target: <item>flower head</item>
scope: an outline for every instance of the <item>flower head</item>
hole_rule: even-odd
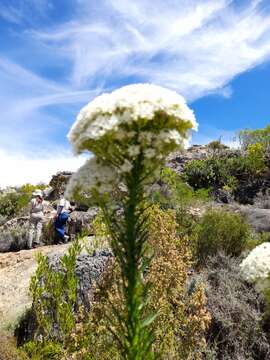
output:
[[[96,157],[93,157],[85,163],[77,172],[73,174],[68,184],[66,189],[65,196],[69,199],[73,199],[82,201],[83,199],[90,203],[93,199],[93,192],[100,195],[103,195],[111,192],[113,188],[118,181],[118,176],[113,167],[106,166],[97,161]]]
[[[257,247],[251,251],[249,255],[244,259],[240,265],[242,275],[245,280],[252,283],[256,285],[257,290],[261,291],[266,287],[264,286],[269,286],[270,263],[270,243],[265,242]]]
[[[125,86],[109,94],[104,94],[96,98],[82,109],[79,114],[76,121],[70,131],[68,136],[74,147],[75,152],[80,152],[86,150],[94,151],[98,143],[106,138],[106,142],[119,139],[121,134],[122,141],[126,140],[124,135],[137,130],[151,132],[157,136],[159,132],[165,130],[173,132],[171,138],[175,145],[181,145],[184,139],[188,138],[188,133],[190,129],[196,129],[197,125],[192,110],[189,109],[183,97],[175,92],[159,86],[148,84],[137,84]]]

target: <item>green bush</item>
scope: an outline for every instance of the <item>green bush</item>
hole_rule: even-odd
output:
[[[196,202],[203,202],[209,200],[208,189],[201,189],[195,190],[189,185],[176,173],[172,169],[168,168],[163,168],[160,175],[160,179],[162,183],[166,186],[168,190],[168,194],[162,195],[159,191],[155,192],[153,197],[154,203],[157,203],[166,208],[183,208]]]
[[[26,343],[24,347],[31,358],[36,359],[61,359],[62,350],[66,348],[71,341],[71,334],[75,324],[75,308],[77,296],[77,278],[75,271],[76,259],[82,248],[77,238],[64,256],[60,260],[60,270],[56,271],[50,263],[48,257],[41,254],[38,255],[38,266],[35,275],[31,278],[30,291],[33,301],[33,309],[37,323],[36,336],[37,340]],[[59,342],[51,341],[56,338]],[[34,357],[39,355],[40,357]]]
[[[251,236],[251,231],[249,226],[240,215],[232,212],[221,210],[208,210],[197,225],[194,230],[193,236],[194,240],[194,247],[195,255],[199,264],[205,263],[208,257],[216,254],[220,251],[224,251],[226,255],[238,256],[245,248]]]
[[[0,214],[1,216],[12,217],[18,214],[21,210],[27,206],[32,196],[32,193],[36,188],[43,189],[47,186],[41,184],[37,185],[26,184],[13,191],[7,192],[1,195],[0,196]]]
[[[249,130],[250,129],[242,130],[239,133],[239,139],[241,147],[245,150],[251,145],[257,144],[258,143],[263,145],[264,146],[268,146],[270,143],[270,124],[265,127],[266,128],[261,129]]]
[[[214,187],[221,187],[227,184],[230,178],[230,174],[226,165],[226,161],[222,158],[206,158],[208,159],[197,160],[193,160],[187,163],[184,169],[183,178],[195,189],[207,188],[208,189]]]
[[[0,215],[8,217],[11,217],[15,215],[18,211],[19,207],[18,202],[19,204],[20,194],[16,192],[9,192],[0,196]]]
[[[227,165],[226,163],[228,173],[233,177],[239,181],[253,181],[261,177],[265,172],[267,168],[266,163],[266,157],[265,152],[261,144],[255,144],[249,146],[245,155],[231,158],[227,160]]]
[[[216,152],[217,151],[228,149],[228,146],[224,145],[226,144],[221,143],[221,140],[214,140],[207,144],[207,148],[211,150],[212,151]]]
[[[249,146],[245,154],[232,157],[211,157],[199,160],[193,160],[187,163],[184,169],[183,176],[184,180],[195,189],[208,188],[214,188],[229,187],[234,190],[239,182],[252,182],[261,179],[267,168],[266,157],[265,150],[261,144],[255,144]]]
[[[31,360],[58,360],[63,358],[63,353],[61,344],[54,341],[48,341],[44,343],[37,341],[29,341],[24,347],[24,351],[30,356]]]

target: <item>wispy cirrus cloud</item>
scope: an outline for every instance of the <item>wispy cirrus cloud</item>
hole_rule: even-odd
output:
[[[209,93],[219,91],[234,77],[268,59],[270,54],[270,15],[262,10],[263,1],[252,1],[244,3],[242,7],[236,6],[234,2],[226,0],[180,1],[171,0],[167,1],[157,0],[154,5],[148,0],[128,2],[124,0],[100,1],[98,7],[96,2],[83,1],[84,6],[79,18],[48,31],[32,31],[34,38],[49,44],[54,51],[65,48],[67,55],[73,64],[71,79],[72,84],[77,87],[91,85],[104,76],[108,84],[117,81],[125,82],[132,78],[141,81],[149,81],[173,88],[186,96],[190,101]]]

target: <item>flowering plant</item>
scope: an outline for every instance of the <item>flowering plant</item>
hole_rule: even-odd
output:
[[[256,248],[251,251],[249,255],[244,259],[240,265],[242,274],[245,280],[249,282],[254,283],[256,288],[260,292],[264,292],[265,289],[270,287],[270,280],[269,276],[270,272],[270,243],[266,242],[256,247]]]
[[[68,197],[80,200],[85,197],[89,205],[92,201],[102,208],[104,216],[111,238],[111,246],[120,267],[122,280],[121,285],[124,301],[123,314],[117,314],[121,324],[121,334],[116,334],[113,325],[110,330],[121,344],[125,359],[135,360],[152,358],[151,352],[152,334],[148,327],[155,317],[150,314],[146,315],[144,311],[148,286],[144,283],[143,275],[145,271],[143,257],[148,236],[146,204],[146,188],[152,181],[169,153],[184,145],[185,141],[189,138],[189,131],[198,127],[193,113],[187,106],[183,97],[172,91],[158,86],[147,84],[137,84],[123,87],[111,93],[99,96],[81,110],[69,134],[69,138],[77,154],[86,150],[94,153],[95,157],[89,160],[71,179],[66,192]],[[113,188],[121,183],[126,190],[117,205],[111,195]],[[121,209],[120,213],[115,211]]]

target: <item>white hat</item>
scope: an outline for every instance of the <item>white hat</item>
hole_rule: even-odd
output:
[[[39,189],[36,189],[32,194],[32,196],[37,197],[37,196],[44,197],[43,191]]]

